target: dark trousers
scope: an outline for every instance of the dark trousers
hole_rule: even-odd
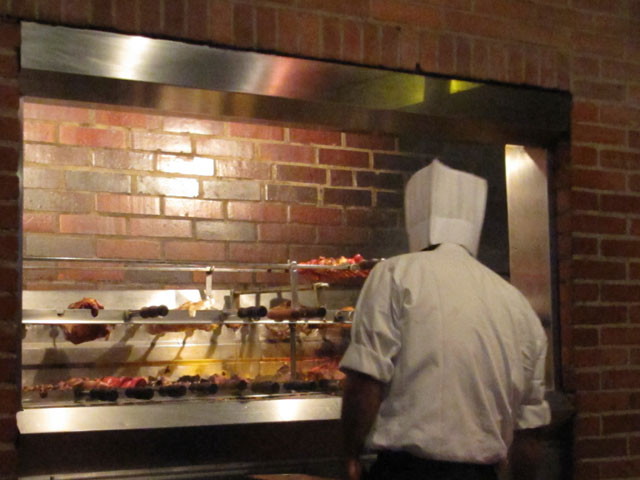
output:
[[[366,480],[497,480],[497,475],[494,466],[465,463],[448,462],[424,459],[417,457],[405,452],[384,451],[380,453],[365,477]]]

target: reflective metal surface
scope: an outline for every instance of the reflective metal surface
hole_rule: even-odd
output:
[[[243,52],[119,34],[24,23],[22,27],[21,76],[20,83],[23,95],[30,96],[158,109],[177,113],[320,125],[350,130],[402,134],[438,134],[440,139],[507,143],[548,144],[565,135],[569,128],[569,96],[560,92],[483,83],[248,52]]]
[[[353,313],[329,309],[323,318],[316,317],[299,320],[286,320],[278,321],[265,318],[257,319],[238,318],[236,310],[209,310],[197,311],[192,314],[185,310],[173,310],[164,316],[149,318],[142,318],[133,316],[131,310],[100,310],[97,317],[93,317],[90,310],[72,310],[26,309],[22,313],[22,321],[23,325],[94,324],[98,323],[105,324],[129,324],[134,325],[157,324],[177,325],[181,324],[190,325],[201,324],[206,325],[214,323],[233,325],[332,325],[334,318],[346,317],[345,313]],[[345,323],[349,320],[339,320]]]
[[[26,23],[23,27],[22,68],[164,84],[177,86],[290,98],[310,99],[361,104],[363,100],[378,108],[391,108],[419,103],[424,99],[424,79],[418,76],[284,57],[198,46],[178,42],[112,33],[73,29],[64,27],[52,27]],[[385,92],[389,86],[400,86],[393,100]],[[368,89],[369,84],[377,87],[375,93]]]
[[[97,471],[77,473],[70,473],[21,476],[19,480],[166,480],[209,480],[213,479],[230,480],[257,480],[266,478],[296,480],[330,480],[339,478],[343,459],[339,457],[330,457],[325,459],[319,459],[307,458],[294,461],[238,462],[205,465],[157,468],[151,468],[108,471]],[[375,460],[375,455],[368,455],[364,457],[370,465]],[[309,476],[317,472],[331,477]],[[298,471],[306,472],[299,475],[292,473]]]
[[[541,319],[549,337],[549,347],[550,353],[554,342],[552,337],[551,318],[552,314],[551,267],[547,160],[547,151],[539,148],[531,148],[515,145],[506,145],[505,150],[510,256],[510,280],[527,298]],[[552,370],[553,355],[549,353],[547,365],[547,380],[553,383],[554,377]]]
[[[211,426],[259,423],[327,420],[334,420],[340,418],[341,398],[328,396],[320,398],[292,398],[253,400],[249,401],[233,400],[160,404],[104,406],[89,406],[78,408],[31,408],[18,413],[18,428],[22,434],[101,431],[161,428]]]

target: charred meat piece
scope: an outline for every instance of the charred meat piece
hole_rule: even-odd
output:
[[[218,385],[209,381],[203,380],[198,382],[194,382],[189,386],[189,390],[197,394],[212,395],[218,392]]]
[[[239,308],[237,312],[238,317],[243,318],[261,318],[267,315],[267,311],[266,307],[262,306],[253,307]]]
[[[181,397],[187,394],[187,387],[182,384],[171,384],[173,385],[162,386],[158,389],[160,396],[166,396],[174,398]]]
[[[256,393],[269,394],[274,394],[280,392],[280,385],[278,382],[268,381],[259,381],[257,382],[251,382],[251,388],[252,392]]]
[[[153,388],[149,387],[142,386],[140,387],[133,387],[125,389],[125,393],[126,397],[138,399],[143,400],[148,400],[154,397],[154,392]]]
[[[89,395],[90,398],[96,400],[115,402],[118,398],[118,391],[114,389],[106,388],[98,388],[90,390]]]
[[[60,381],[54,385],[44,385],[26,386],[22,388],[26,392],[35,391],[47,393],[52,390],[65,391],[72,390],[74,394],[77,398],[81,398],[86,395],[91,399],[97,400],[116,401],[118,393],[117,389],[132,389],[142,391],[149,383],[146,377],[126,377],[106,376],[92,379],[84,377],[74,377],[67,380]]]
[[[291,300],[287,300],[268,310],[267,315],[268,318],[278,321],[289,320],[298,320],[306,318],[324,317],[326,310],[324,307],[309,307],[301,305],[297,308],[292,308]]]
[[[341,380],[322,379],[317,382],[319,390],[325,392],[336,392],[342,389]]]
[[[111,331],[110,326],[102,324],[63,324],[61,327],[66,340],[76,345],[101,338],[108,339]]]
[[[288,391],[308,392],[317,390],[317,383],[314,381],[288,381],[283,384],[284,389]]]

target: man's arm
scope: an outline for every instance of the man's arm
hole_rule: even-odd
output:
[[[540,438],[541,428],[532,429],[518,430],[514,432],[514,439],[509,452],[509,466],[510,478],[514,480],[535,480],[543,457],[543,450]]]
[[[350,480],[359,480],[361,473],[361,466],[359,458],[363,450],[366,438],[374,423],[382,398],[384,384],[367,375],[351,370],[346,370],[346,378],[342,404],[342,421],[344,448],[346,463],[346,477]]]

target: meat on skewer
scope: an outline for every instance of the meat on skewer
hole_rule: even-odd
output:
[[[109,325],[97,324],[62,324],[61,327],[66,340],[76,345],[82,343],[102,338],[108,339],[112,329]],[[104,309],[104,306],[96,299],[86,297],[78,301],[71,304],[66,308],[71,309],[90,309],[93,317],[97,317],[99,309]]]
[[[215,326],[214,324],[151,324],[147,326],[147,331],[151,334],[156,335],[173,332],[184,332],[191,333],[196,330],[212,331]],[[188,301],[184,303],[177,308],[179,310],[189,310],[189,317],[195,317],[197,311],[210,310],[215,309],[215,306],[209,298],[198,302],[194,302]]]

